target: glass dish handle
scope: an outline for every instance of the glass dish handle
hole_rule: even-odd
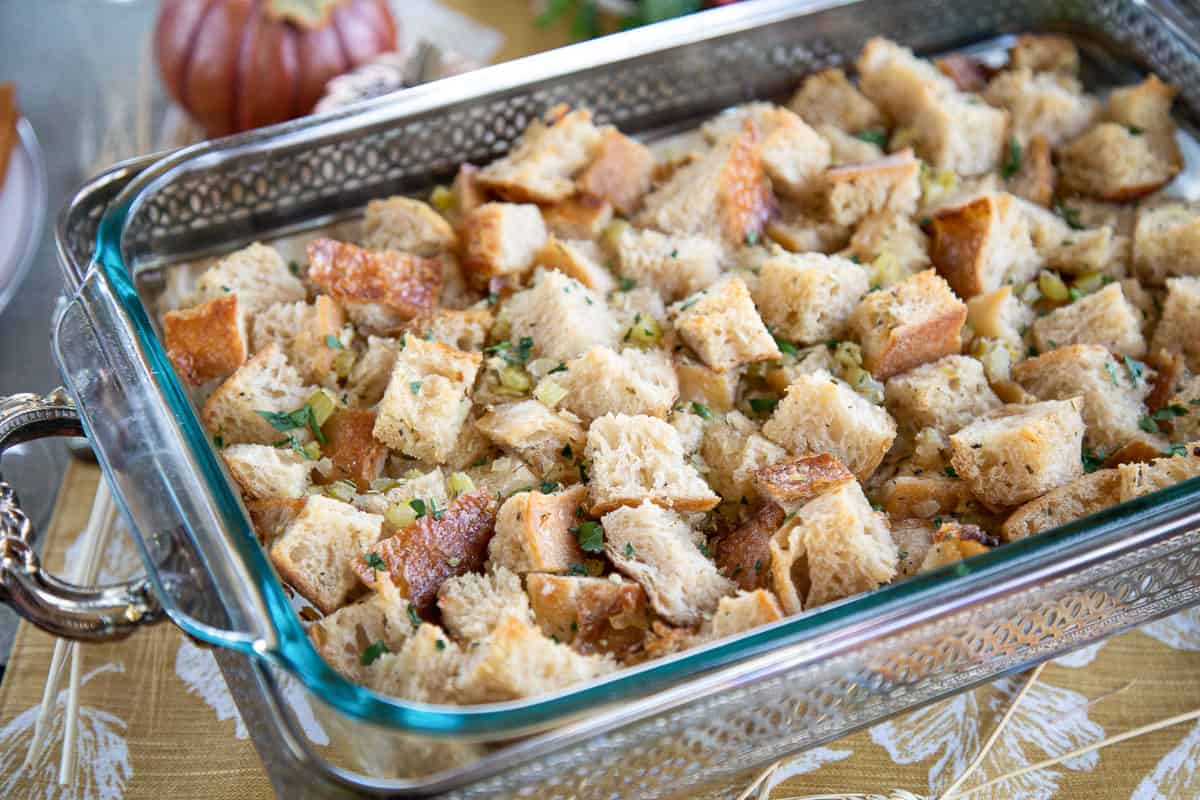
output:
[[[0,600],[37,627],[55,636],[86,641],[102,641],[123,638],[138,628],[164,617],[147,579],[143,578],[101,588],[77,586],[54,577],[43,569],[34,548],[32,524],[20,507],[14,489],[0,476]],[[83,433],[81,421],[72,401],[59,389],[46,396],[21,394],[0,398],[0,456],[11,445],[48,436],[79,436]]]

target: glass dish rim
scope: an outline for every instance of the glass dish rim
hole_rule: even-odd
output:
[[[93,259],[135,335],[144,363],[217,504],[226,535],[254,578],[273,642],[223,636],[209,628],[192,625],[186,616],[172,614],[173,621],[192,636],[264,659],[294,675],[323,702],[352,717],[412,733],[440,736],[507,734],[557,723],[613,702],[644,697],[681,684],[683,680],[727,668],[811,640],[837,627],[868,624],[892,610],[935,597],[951,587],[963,593],[981,588],[987,579],[1048,566],[1056,553],[1088,543],[1099,544],[1158,513],[1165,513],[1200,497],[1200,477],[952,565],[795,616],[742,635],[626,669],[583,686],[518,701],[474,706],[430,705],[386,697],[349,681],[326,665],[313,646],[262,549],[154,329],[122,252],[124,225],[140,199],[177,174],[215,157],[252,155],[292,143],[306,143],[457,102],[461,95],[430,105],[429,92],[421,86],[406,101],[371,102],[345,112],[335,112],[176,151],[155,162],[133,178],[101,218]],[[477,98],[500,89],[483,79],[501,75],[515,86],[534,79],[540,70],[552,66],[545,53],[471,73],[473,87],[455,77],[429,85],[439,89],[447,82]],[[772,15],[800,16],[854,1],[842,0],[790,3],[785,0],[767,0],[756,14],[735,14],[733,8],[705,12],[705,23],[723,13],[724,33],[767,22]],[[671,36],[656,30],[654,51],[714,36],[708,23],[701,37],[694,17],[665,24]],[[637,41],[620,51],[609,37],[604,40],[603,62],[618,62],[629,56]],[[583,53],[593,61],[601,58],[599,43],[592,41],[554,52],[561,59],[565,49]],[[643,29],[616,36],[648,39]]]

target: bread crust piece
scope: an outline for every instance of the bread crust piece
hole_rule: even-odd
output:
[[[337,480],[350,480],[362,491],[366,491],[372,481],[380,475],[388,452],[387,447],[373,437],[376,413],[368,409],[350,408],[339,408],[322,428],[327,440],[322,447],[322,455],[333,461],[333,471],[327,478],[317,482],[325,483]]]
[[[642,587],[636,582],[625,580],[615,581],[607,578],[568,576],[533,573],[526,578],[528,596],[536,619],[544,634],[584,654],[605,653],[622,660],[643,643],[650,623],[647,597]]]
[[[608,201],[617,212],[626,217],[631,216],[636,210],[643,196],[649,191],[654,164],[654,157],[650,150],[640,143],[622,134],[614,128],[604,128],[593,159],[576,180],[576,186],[581,193],[598,197]]]
[[[344,305],[349,315],[361,324],[368,319],[377,332],[387,332],[420,313],[437,307],[443,285],[443,263],[438,259],[428,259],[391,250],[371,250],[321,237],[308,244],[307,251],[309,262],[308,278]]]
[[[643,351],[631,347],[619,352],[607,347],[596,346],[567,363],[567,370],[559,382],[568,392],[561,402],[562,406],[586,422],[610,412],[665,418],[680,394],[680,385],[669,355],[660,349]]]
[[[410,526],[370,547],[369,553],[381,558],[386,568],[377,569],[367,562],[367,556],[358,556],[350,565],[362,582],[373,588],[379,580],[390,579],[421,615],[428,614],[433,608],[438,589],[447,578],[481,570],[486,560],[489,543],[494,534],[497,512],[497,502],[489,492],[476,492],[460,496],[438,515],[432,509]]]
[[[248,499],[244,501],[257,537],[262,544],[267,547],[287,528],[304,507],[305,499],[279,498],[272,498],[264,500]]]
[[[553,205],[542,207],[543,220],[550,234],[566,239],[590,240],[598,238],[613,219],[614,209],[607,200],[590,194],[577,194]]]
[[[583,563],[584,555],[575,532],[585,514],[588,493],[586,486],[579,485],[550,494],[533,490],[512,495],[501,505],[496,523],[496,533],[488,545],[489,560],[518,574],[538,572],[565,573]]]
[[[867,270],[847,258],[810,253],[800,254],[776,253],[763,262],[755,292],[755,299],[763,319],[777,335],[802,344],[822,342],[841,335],[854,308],[871,287]]]
[[[474,642],[488,636],[508,613],[529,618],[531,613],[529,602],[518,576],[502,566],[495,567],[487,574],[468,573],[446,579],[439,588],[437,603],[445,629],[461,642]]]
[[[674,367],[678,388],[678,400],[685,404],[696,402],[706,405],[710,410],[721,413],[730,411],[735,407],[739,382],[742,372],[736,369],[722,372],[713,369],[694,359],[690,355],[681,352],[674,355]]]
[[[495,407],[475,421],[475,427],[489,440],[506,451],[515,454],[524,460],[544,479],[573,479],[574,465],[562,455],[563,448],[580,453],[586,442],[586,433],[579,420],[568,414],[553,411],[538,401],[530,399]]]
[[[950,355],[895,376],[888,380],[885,389],[885,401],[889,412],[911,434],[926,428],[934,428],[947,434],[952,434],[981,414],[1003,404],[988,383],[982,364],[977,360],[962,355]]]
[[[931,258],[936,269],[947,281],[957,295],[967,299],[998,289],[1005,283],[1019,283],[1029,280],[1036,272],[1040,262],[1034,249],[1028,227],[1011,195],[1000,192],[985,194],[957,207],[943,209],[932,215],[933,236]]]
[[[1082,475],[1081,450],[1085,426],[1080,411],[1082,400],[1076,400],[1046,401],[1024,405],[1007,405],[989,412],[950,437],[951,464],[979,501],[990,510],[999,510],[1024,503]]]
[[[279,575],[325,614],[330,614],[345,603],[357,587],[353,563],[378,541],[382,529],[383,517],[357,510],[353,506],[319,495],[308,496],[302,510],[270,547],[269,556]]]
[[[787,457],[787,451],[758,433],[758,425],[739,412],[733,411],[705,426],[700,453],[708,469],[706,476],[710,486],[728,502],[751,502],[757,500],[758,495],[754,477],[757,470]]]
[[[835,457],[826,452],[782,461],[757,469],[752,476],[761,494],[788,511],[794,511],[806,503],[846,482],[854,480],[854,475]]]
[[[883,380],[944,356],[958,353],[961,346],[961,330],[967,316],[967,307],[951,290],[950,286],[932,270],[926,270],[886,289],[867,294],[852,313],[849,322],[849,330],[856,335],[862,348],[864,365],[876,379]]]
[[[1141,329],[1142,313],[1125,297],[1123,287],[1118,283],[1112,283],[1100,290],[1059,308],[1035,320],[1031,327],[1033,342],[1042,353],[1067,345],[1090,344],[1102,346],[1114,352],[1139,358],[1146,353],[1146,342]]]
[[[740,589],[747,591],[768,587],[770,583],[771,550],[769,542],[784,522],[786,512],[779,506],[771,501],[762,506],[747,520],[732,530],[717,537],[713,545],[714,560],[722,574],[736,583]]]
[[[271,344],[248,360],[209,396],[200,412],[205,428],[215,436],[221,436],[226,444],[243,443],[272,444],[280,438],[280,433],[259,412],[291,412],[302,406],[317,387],[305,385],[299,374],[288,362],[278,344]],[[307,441],[310,434],[306,429],[290,432],[300,441]]]
[[[586,287],[606,296],[616,288],[616,281],[610,272],[602,266],[603,256],[598,246],[593,241],[577,239],[561,239],[551,235],[537,255],[538,264],[544,267],[557,270],[578,281]]]
[[[1164,285],[1173,277],[1200,276],[1200,215],[1195,210],[1180,204],[1168,204],[1143,210],[1138,214],[1133,237],[1133,263],[1138,279],[1154,287]]]
[[[840,68],[830,68],[807,76],[799,89],[789,101],[789,107],[810,125],[833,125],[847,132],[854,133],[873,127],[886,127],[886,120],[878,108],[859,91]]]
[[[1026,68],[1036,71],[1056,72],[1067,75],[1076,75],[1079,70],[1079,56],[1077,48],[1073,41],[1067,37],[1047,34],[1025,34],[1017,37],[1015,44],[1009,51],[1009,59],[1010,67],[1015,69]]]
[[[1069,483],[1054,489],[1026,503],[1015,510],[1001,526],[1001,534],[1005,541],[1015,541],[1057,527],[1073,520],[1087,516],[1119,502],[1121,479],[1118,469],[1104,469],[1083,475]]]
[[[407,603],[395,591],[383,593],[375,593],[360,602],[345,606],[309,626],[307,633],[317,651],[326,662],[346,678],[360,684],[366,681],[368,672],[367,665],[362,664],[362,655],[373,643],[384,642],[388,652],[397,652],[416,631],[406,613]]]
[[[284,350],[289,360],[307,381],[320,384],[329,374],[342,347],[341,336],[346,320],[340,304],[330,296],[322,294],[317,296],[312,304],[302,302],[273,304],[259,312],[253,321],[251,340],[253,350],[257,352],[272,342],[279,344]]]
[[[304,497],[309,485],[309,475],[314,463],[292,449],[282,449],[260,444],[234,444],[221,451],[223,459],[246,497],[262,500],[273,499],[298,499]]]
[[[915,211],[920,192],[919,174],[921,162],[915,158],[911,149],[905,149],[874,161],[853,163],[832,167],[825,172],[825,180],[828,191],[825,204],[827,216],[834,222],[843,225],[854,225],[868,215],[884,211],[911,214]]]
[[[732,109],[711,119],[701,127],[702,132],[709,141],[719,142],[724,136],[737,133],[749,119],[754,125],[759,137],[759,148],[765,173],[771,179],[771,187],[776,194],[805,199],[813,195],[822,171],[830,165],[831,149],[829,143],[797,115],[788,109],[766,102],[752,102]]]
[[[1053,166],[1050,143],[1044,135],[1038,134],[1030,138],[1024,149],[1019,170],[1010,180],[1009,186],[1013,194],[1040,206],[1049,208],[1054,197],[1057,171]]]
[[[294,275],[276,249],[257,242],[224,257],[215,265],[204,271],[198,278],[189,304],[195,305],[231,293],[239,294],[239,312],[251,319],[264,309],[276,303],[303,301],[306,297],[306,290],[299,278]]]
[[[1066,190],[1099,199],[1122,202],[1136,199],[1160,189],[1172,180],[1182,169],[1182,160],[1173,140],[1166,136],[1152,132],[1133,133],[1126,125],[1102,121],[1058,151],[1058,161],[1061,183]]]
[[[237,293],[229,293],[191,308],[166,312],[163,317],[164,342],[169,359],[184,379],[195,386],[234,372],[247,359],[248,347],[243,314],[239,313]]]
[[[465,216],[461,226],[464,265],[473,284],[478,287],[486,286],[491,279],[519,275],[533,266],[534,256],[546,241],[547,231],[540,211],[536,205],[489,202],[475,209]]]
[[[618,508],[602,517],[605,536],[605,552],[616,568],[642,585],[655,612],[674,625],[690,626],[699,622],[704,614],[714,610],[721,596],[734,592],[734,585],[718,573],[716,566],[701,553],[694,542],[691,529],[682,517],[649,501],[645,501],[639,506]]]

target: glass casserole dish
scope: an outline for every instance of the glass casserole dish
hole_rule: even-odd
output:
[[[84,637],[115,636],[164,615],[192,636],[228,649],[221,662],[280,790],[318,785],[402,796],[499,797],[524,792],[567,797],[710,796],[705,789],[795,751],[1196,602],[1198,485],[1188,482],[979,557],[743,635],[625,671],[593,684],[526,701],[475,707],[426,706],[389,699],[348,683],[317,657],[273,572],[165,354],[148,304],[164,266],[353,217],[371,197],[427,190],[465,161],[482,162],[504,152],[530,119],[559,101],[585,107],[631,134],[655,136],[745,100],[780,96],[808,72],[848,61],[871,35],[884,34],[925,54],[989,41],[1004,33],[1056,30],[1076,37],[1098,82],[1129,78],[1131,61],[1180,85],[1179,118],[1187,130],[1200,103],[1197,31],[1179,6],[1168,2],[1012,2],[980,9],[967,2],[776,2],[770,0],[712,12],[433,84],[350,110],[116,167],[85,186],[60,219],[59,248],[73,296],[56,321],[55,350],[73,402],[140,540],[148,579],[99,592],[76,591],[40,574],[12,498],[7,495],[5,598],[53,632]],[[78,428],[70,402],[13,398],[0,410],[0,440]],[[297,678],[319,711],[329,743],[312,744],[280,692],[285,674]]]

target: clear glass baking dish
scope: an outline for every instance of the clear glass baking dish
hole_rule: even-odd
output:
[[[317,657],[251,530],[246,515],[160,345],[153,302],[165,266],[353,218],[373,196],[426,191],[465,161],[480,163],[503,152],[532,117],[559,101],[589,107],[600,120],[647,138],[684,127],[736,102],[784,95],[809,71],[848,62],[870,35],[884,34],[925,53],[993,45],[1005,33],[1056,30],[1079,41],[1092,85],[1129,81],[1148,68],[1180,87],[1179,120],[1191,132],[1200,116],[1200,36],[1187,7],[1165,0],[1056,1],[879,0],[804,2],[759,0],[429,84],[351,109],[117,166],[84,187],[59,219],[59,249],[72,295],[55,322],[55,352],[72,401],[138,537],[148,581],[92,599],[86,608],[45,607],[94,615],[86,636],[121,634],[161,613],[193,637],[250,657],[226,671],[264,753],[282,752],[330,787],[399,796],[632,798],[725,796],[715,787],[771,760],[1200,601],[1200,478],[923,576],[815,610],[742,636],[624,671],[590,685],[525,701],[465,708],[423,705],[384,698],[342,679]],[[329,741],[315,745],[281,690],[285,683],[307,693]],[[5,584],[9,602],[50,600]],[[67,420],[73,413],[60,397],[40,408]],[[0,445],[17,424],[0,419]],[[42,593],[64,588],[42,577]],[[37,566],[23,550],[26,572]]]

